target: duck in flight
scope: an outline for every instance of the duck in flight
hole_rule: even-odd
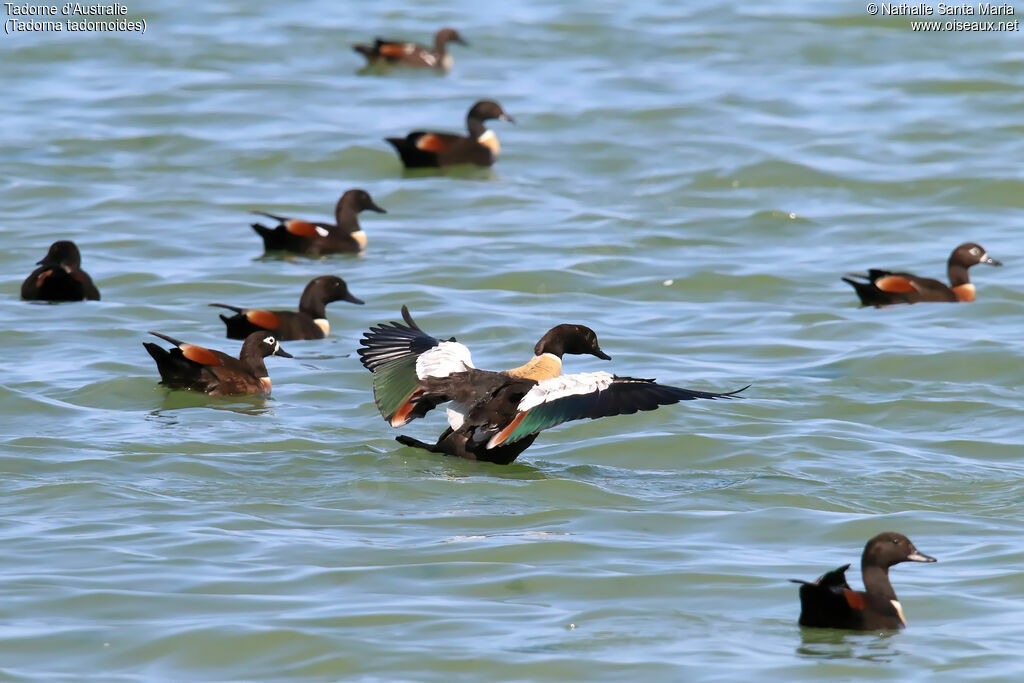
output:
[[[449,427],[433,445],[402,435],[395,439],[403,444],[436,453],[509,465],[534,442],[540,432],[567,421],[635,413],[686,400],[734,398],[743,389],[726,393],[705,392],[659,384],[653,380],[618,376],[605,372],[596,372],[561,375],[564,354],[592,355],[603,360],[612,359],[600,349],[595,331],[581,324],[560,324],[548,331],[535,345],[533,358],[522,366],[500,372],[480,370],[474,367],[469,349],[454,339],[440,340],[422,331],[403,305],[403,322],[388,322],[372,328],[365,334],[358,352],[364,366],[373,373],[374,398],[380,413],[394,427],[400,427],[447,401]]]

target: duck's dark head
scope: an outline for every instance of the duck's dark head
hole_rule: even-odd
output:
[[[336,213],[340,213],[342,209],[348,209],[356,213],[366,210],[370,210],[380,213],[387,213],[384,209],[375,204],[369,193],[361,189],[352,189],[345,192],[339,200],[336,209]]]
[[[449,42],[453,42],[468,46],[470,44],[463,39],[457,30],[446,26],[438,31],[435,37],[435,45],[439,48]]]
[[[244,358],[250,354],[260,358],[264,358],[273,355],[289,358],[294,357],[284,350],[274,336],[264,330],[251,333],[243,343],[241,355]]]
[[[71,268],[79,268],[81,261],[81,257],[79,249],[74,242],[67,240],[61,240],[53,243],[50,247],[45,257],[36,264],[41,265],[48,264],[65,266]]]
[[[315,298],[326,304],[335,301],[345,301],[355,304],[364,304],[364,302],[351,294],[344,279],[334,276],[321,276],[309,281],[301,297],[304,302],[307,298]],[[302,301],[299,306],[302,308]]]
[[[958,265],[967,268],[977,264],[983,264],[995,266],[1003,266],[1001,262],[990,257],[984,248],[975,243],[964,243],[957,247],[952,253],[949,260],[949,266]]]
[[[534,352],[536,356],[549,353],[561,358],[563,354],[592,355],[603,360],[611,360],[611,357],[604,353],[599,346],[596,333],[587,326],[575,324],[561,324],[549,330],[536,344]]]
[[[865,547],[862,558],[862,565],[886,568],[905,561],[922,562],[936,562],[935,558],[925,555],[916,549],[913,543],[904,535],[894,532],[884,532],[877,535],[868,541]]]
[[[470,110],[467,117],[470,121],[474,120],[482,122],[487,120],[494,119],[505,121],[510,123],[514,123],[514,119],[505,113],[500,104],[491,100],[480,100]]]

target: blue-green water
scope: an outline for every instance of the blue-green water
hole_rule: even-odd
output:
[[[129,18],[146,18],[147,34],[22,34],[1,36],[0,221],[0,434],[0,678],[19,681],[100,680],[638,680],[1017,680],[1024,675],[1024,521],[1020,386],[1024,383],[1021,209],[1024,205],[1024,44],[1017,33],[914,33],[905,19],[867,15],[862,3],[783,3],[769,7],[661,1],[421,5],[402,0],[373,4],[310,2],[129,3]],[[570,356],[566,371],[607,370],[700,389],[727,390],[751,383],[746,402],[698,402],[551,430],[509,468],[447,459],[400,448],[373,406],[369,377],[353,354],[362,330],[396,315],[406,302],[427,332],[460,337],[483,368],[524,363],[540,333],[562,320],[590,324],[613,362]],[[163,389],[141,344],[150,328],[214,348],[237,350],[207,302],[293,307],[308,278],[340,274],[366,305],[331,304],[329,340],[285,344],[296,360],[271,359],[272,400],[213,400]],[[888,529],[905,532],[937,565],[899,565],[892,576],[911,627],[894,637],[800,631],[794,577],[809,578],[856,559],[867,537]],[[363,257],[268,259],[248,224],[252,208],[327,220],[338,194],[351,187],[366,188],[389,214],[363,214],[371,246]],[[470,103],[485,96],[499,100],[519,124],[494,123],[504,154],[492,171],[406,177],[383,137],[425,127],[459,131]],[[868,267],[898,267],[941,278],[950,249],[977,240],[1007,266],[974,269],[975,304],[862,309],[839,275]],[[441,25],[455,25],[473,45],[456,47],[452,74],[363,76],[348,43],[381,34],[427,41]],[[53,239],[75,239],[104,300],[55,306],[19,302],[18,285]],[[428,440],[444,428],[437,413],[404,431]]]

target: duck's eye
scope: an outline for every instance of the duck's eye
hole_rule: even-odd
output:
[[[981,251],[977,247],[973,247],[970,249],[970,253],[975,256],[976,256],[980,255]]]
[[[264,343],[265,343],[272,346],[275,345],[276,341],[274,337],[273,336],[269,336],[263,339]]]

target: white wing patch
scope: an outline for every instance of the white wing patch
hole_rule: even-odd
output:
[[[328,230],[320,226],[315,226],[315,231],[318,235],[322,237],[326,237],[330,234]]]
[[[614,380],[614,376],[606,372],[596,372],[592,373],[580,373],[565,375],[550,379],[541,381],[526,394],[517,406],[517,410],[522,413],[526,412],[542,404],[573,395],[582,395],[599,392],[608,388]]]
[[[475,367],[472,362],[470,350],[464,345],[457,342],[440,342],[437,346],[421,354],[416,361],[416,371],[418,379],[423,379],[427,377],[445,377],[451,374]]]
[[[435,66],[437,63],[437,59],[433,54],[427,53],[423,53],[421,57],[426,65],[431,66]],[[411,55],[411,50],[406,52]]]
[[[468,406],[462,403],[449,403],[446,409],[448,421],[450,426],[453,430],[458,430],[463,426],[465,419],[465,413],[467,412]]]

